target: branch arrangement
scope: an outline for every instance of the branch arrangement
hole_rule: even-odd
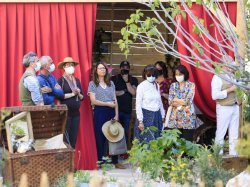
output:
[[[169,3],[164,3],[158,0],[137,0],[135,1],[142,4],[150,9],[154,13],[155,17],[145,17],[142,10],[136,10],[126,21],[126,26],[121,31],[123,38],[118,41],[119,46],[126,56],[129,54],[131,48],[153,48],[160,53],[164,54],[168,54],[180,59],[185,62],[203,70],[220,76],[221,78],[234,84],[245,90],[250,90],[250,78],[249,74],[246,70],[246,65],[248,57],[250,53],[247,26],[240,34],[230,20],[228,9],[225,1],[211,0],[197,0],[194,2],[191,0],[170,1]],[[245,21],[244,26],[249,22],[249,6],[248,1],[240,0],[238,2],[242,10],[242,20]],[[208,25],[203,18],[198,16],[194,10],[193,6],[201,6],[207,17],[213,23]],[[164,35],[160,30],[162,26],[174,38],[172,43],[168,43]],[[186,21],[187,18],[192,24],[192,33],[182,26],[181,22]],[[187,54],[180,53],[176,48],[176,41],[187,50]],[[228,66],[233,71],[226,71],[221,67]],[[134,44],[138,40],[144,44],[139,46]],[[231,58],[228,54],[233,54],[235,59]],[[212,29],[213,34],[210,33]]]

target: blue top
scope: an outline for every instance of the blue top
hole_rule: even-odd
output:
[[[52,89],[52,92],[48,93],[43,93],[43,97],[44,103],[45,105],[49,105],[54,104],[54,102],[55,98],[62,99],[64,99],[64,93],[61,87],[58,83],[56,79],[53,75],[50,74],[46,76],[41,74],[37,76],[37,78],[39,82],[41,88],[45,86],[46,86]]]

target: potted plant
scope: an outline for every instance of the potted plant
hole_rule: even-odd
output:
[[[89,186],[89,182],[91,178],[90,172],[81,170],[79,170],[75,172],[74,175],[76,183],[76,186],[81,187],[87,187]]]
[[[117,187],[118,186],[117,183],[117,178],[115,177],[109,177],[107,181],[107,187]]]
[[[25,131],[21,128],[19,127],[15,124],[14,123],[11,127],[12,131],[12,133],[14,136],[15,140],[17,140],[25,136]]]
[[[105,176],[107,171],[110,170],[114,168],[114,164],[110,163],[112,162],[110,158],[108,157],[104,157],[103,156],[102,161],[98,161],[97,163],[99,168],[103,169],[102,170],[102,174]]]

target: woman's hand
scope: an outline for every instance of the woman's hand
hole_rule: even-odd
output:
[[[144,126],[143,122],[139,122],[138,128],[142,131],[145,129]]]
[[[174,107],[179,106],[184,106],[185,105],[185,101],[182,99],[174,98],[172,102],[172,106],[176,106]]]
[[[117,121],[119,120],[118,115],[115,115],[114,120]]]
[[[116,102],[106,102],[108,107],[115,108],[116,106]]]
[[[166,93],[161,93],[161,96],[165,98],[166,99],[168,99],[169,95]]]

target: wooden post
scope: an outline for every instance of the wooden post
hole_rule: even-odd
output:
[[[46,172],[43,172],[41,175],[40,183],[40,187],[49,187],[49,183],[48,176]]]
[[[215,183],[215,187],[223,187],[223,182],[221,180],[217,180]]]
[[[202,181],[201,180],[198,186],[199,187],[205,187],[205,183]]]
[[[69,173],[71,174],[68,174],[67,181],[67,187],[75,187],[74,182],[74,180],[73,173]]]
[[[28,177],[26,173],[24,173],[21,175],[20,184],[19,182],[19,187],[28,187]]]

